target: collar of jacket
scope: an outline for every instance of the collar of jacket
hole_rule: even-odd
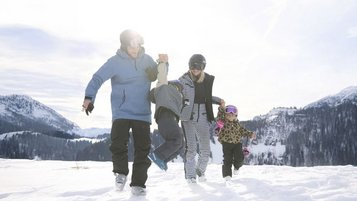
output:
[[[116,55],[117,55],[123,58],[132,59],[128,54],[127,52],[119,48],[116,53]],[[136,59],[144,55],[145,54],[145,50],[144,47],[141,47],[140,52],[139,50],[138,57]]]

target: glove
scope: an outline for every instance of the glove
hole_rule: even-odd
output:
[[[94,107],[93,103],[89,103],[86,109],[85,110],[85,111],[87,115],[88,117],[90,112],[91,113],[94,108]]]
[[[158,70],[157,67],[153,68],[150,67],[145,70],[147,76],[149,80],[153,82],[154,81],[157,79]]]
[[[217,124],[216,126],[220,129],[223,128],[224,124],[225,123],[221,120],[219,120],[218,119]]]
[[[250,152],[247,147],[245,147],[242,149],[243,153],[244,156],[248,156],[250,153]]]

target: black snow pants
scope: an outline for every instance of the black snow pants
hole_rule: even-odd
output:
[[[151,164],[151,160],[147,157],[149,153],[151,147],[150,128],[150,124],[149,122],[134,120],[122,119],[118,119],[113,122],[112,126],[111,135],[111,140],[110,151],[112,152],[113,172],[121,174],[128,175],[129,171],[128,166],[128,150],[129,134],[129,130],[132,129],[132,133],[134,148],[134,159],[133,163],[132,172],[131,182],[130,186],[138,186],[146,188],[145,184],[148,177],[147,172]]]
[[[242,149],[242,145],[241,143],[235,144],[230,143],[222,142],[223,155],[223,159],[222,172],[223,177],[230,176],[232,177],[232,164],[236,170],[237,169],[238,169],[243,165],[244,157]]]

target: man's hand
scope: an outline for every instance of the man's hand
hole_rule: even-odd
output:
[[[82,106],[82,111],[85,111],[88,116],[89,114],[90,113],[91,113],[94,108],[94,106],[91,100],[87,99],[85,99]]]

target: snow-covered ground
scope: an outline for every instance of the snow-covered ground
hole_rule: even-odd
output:
[[[187,184],[184,178],[183,163],[169,163],[169,168],[167,172],[163,172],[154,165],[149,168],[149,178],[147,182],[147,195],[139,197],[131,195],[129,186],[130,178],[123,192],[114,191],[114,177],[111,171],[111,162],[94,162],[88,161],[84,162],[66,161],[47,161],[4,159],[0,159],[0,201],[7,201],[62,201],[123,200],[132,200],[169,201],[173,200],[190,201],[204,200],[213,201],[221,200],[230,201],[250,200],[255,201],[277,200],[282,201],[303,201],[316,200],[323,201],[327,200],[332,201],[357,201],[357,167],[349,166],[299,167],[277,166],[243,166],[238,175],[234,176],[230,184],[226,184],[221,177],[221,165],[209,164],[207,171],[207,183]]]

